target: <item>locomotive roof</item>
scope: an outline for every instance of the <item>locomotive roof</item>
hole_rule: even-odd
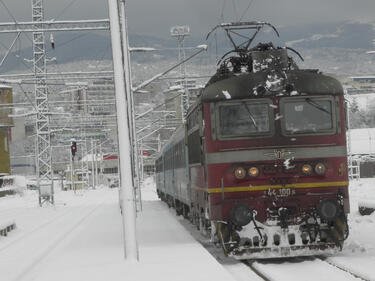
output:
[[[257,72],[233,74],[233,72],[225,74],[215,74],[202,91],[200,97],[202,102],[209,102],[233,99],[238,99],[251,98],[263,96],[292,95],[308,95],[343,94],[343,89],[339,81],[334,78],[320,73],[316,70],[287,70],[278,72],[262,71]],[[275,76],[283,86],[280,89],[272,91],[270,89],[275,81]],[[263,90],[260,95],[258,89]]]

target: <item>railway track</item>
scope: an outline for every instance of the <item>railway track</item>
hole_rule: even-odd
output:
[[[325,258],[320,257],[319,259],[320,259],[324,262],[325,262],[334,267],[338,269],[348,273],[356,278],[357,278],[364,281],[371,281],[375,280],[375,279],[369,279],[365,277],[351,271],[344,267],[333,262],[328,260]]]
[[[11,240],[0,247],[0,252],[4,251],[6,249],[11,246],[16,244],[24,239],[29,236],[41,231],[46,228],[53,223],[60,221],[62,219],[73,212],[77,212],[77,210],[67,210],[67,211],[60,213],[43,223],[36,226],[24,233]],[[18,212],[18,214],[19,214],[25,211],[20,211],[22,212]]]
[[[297,278],[300,280],[330,280],[333,278],[327,277],[329,276],[322,273],[327,270],[329,266],[331,269],[331,275],[337,277],[333,280],[353,280],[374,281],[375,279],[370,279],[352,271],[347,268],[330,261],[323,257],[297,257],[299,258],[285,259],[287,260],[279,259],[272,261],[259,261],[247,260],[242,262],[262,280],[267,281],[278,281],[279,279],[283,280],[284,278],[278,274],[274,272],[268,271],[262,266],[258,265],[265,265],[271,267],[279,266],[280,268],[285,263],[293,263],[295,268],[297,263],[305,263],[310,270],[305,272],[305,278],[296,276],[294,274],[299,271],[296,267],[294,271],[286,266],[285,270],[294,275],[293,279]],[[338,277],[339,273],[342,277]],[[327,276],[326,278],[323,276]]]
[[[104,202],[99,202],[92,206],[82,206],[70,209],[51,217],[46,221],[34,227],[15,237],[0,247],[1,258],[0,259],[4,264],[0,266],[2,274],[10,281],[21,281],[32,280],[31,276],[39,272],[49,255],[63,245],[67,239],[77,231],[85,221],[95,213]],[[11,271],[12,265],[19,256],[21,258],[17,260],[18,266],[17,272]],[[56,229],[56,234],[51,237],[51,228]],[[24,253],[26,257],[21,257],[19,253]],[[7,265],[8,261],[10,264],[9,269]]]
[[[84,211],[82,207],[82,212],[80,216],[76,217],[73,222],[69,223],[69,225],[63,229],[64,230],[55,237],[41,249],[39,251],[30,261],[26,262],[16,275],[10,281],[22,281],[33,280],[31,277],[35,276],[39,272],[43,265],[47,260],[50,255],[55,251],[64,245],[65,241],[72,235],[73,235],[82,224],[85,221],[98,210],[102,204],[98,204],[85,210]]]

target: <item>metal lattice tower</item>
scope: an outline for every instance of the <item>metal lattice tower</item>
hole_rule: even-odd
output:
[[[171,28],[171,36],[177,38],[179,54],[178,57],[180,63],[186,59],[186,55],[185,51],[184,44],[185,37],[190,35],[190,30],[189,26],[175,26]],[[185,63],[180,64],[180,72],[183,78],[183,92],[181,96],[182,121],[185,122],[186,115],[189,107],[189,96],[186,83],[186,70]]]
[[[35,81],[35,102],[37,111],[36,118],[36,133],[37,137],[36,154],[37,154],[36,165],[38,182],[39,196],[39,201],[40,205],[47,201],[53,204],[54,203],[53,192],[51,150],[49,122],[48,90],[46,83],[46,61],[45,44],[44,31],[36,31],[43,28],[44,13],[43,4],[43,0],[32,0],[32,18],[34,31],[33,34],[33,57]]]

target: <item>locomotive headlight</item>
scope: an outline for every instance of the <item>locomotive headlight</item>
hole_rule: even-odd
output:
[[[337,201],[333,199],[325,199],[319,202],[317,209],[318,209],[318,213],[320,217],[327,221],[332,221],[337,218],[341,211],[341,209]]]
[[[230,218],[232,223],[237,226],[244,226],[248,224],[252,220],[253,216],[253,209],[250,207],[246,205],[242,204],[238,204],[234,206],[233,206],[230,212]]]
[[[234,173],[236,178],[238,179],[242,179],[246,176],[246,172],[244,168],[240,167],[236,168]]]
[[[312,166],[308,164],[304,164],[301,169],[302,173],[306,175],[310,175],[312,172]]]
[[[255,177],[259,176],[259,169],[256,167],[251,167],[248,171],[249,176],[254,177]]]
[[[322,163],[318,163],[317,165],[316,163],[315,170],[314,168],[316,174],[320,175],[324,175],[326,171],[326,166]]]

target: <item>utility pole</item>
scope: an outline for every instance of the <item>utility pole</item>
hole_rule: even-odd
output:
[[[115,90],[116,98],[118,139],[119,149],[120,175],[120,199],[122,210],[123,225],[124,245],[124,254],[126,260],[138,260],[138,248],[136,236],[136,216],[134,192],[133,182],[132,178],[131,155],[130,133],[128,123],[126,120],[130,121],[126,97],[127,97],[126,91],[124,67],[125,69],[123,62],[123,47],[127,50],[128,46],[122,46],[118,4],[117,0],[108,0],[112,48],[114,71]]]

